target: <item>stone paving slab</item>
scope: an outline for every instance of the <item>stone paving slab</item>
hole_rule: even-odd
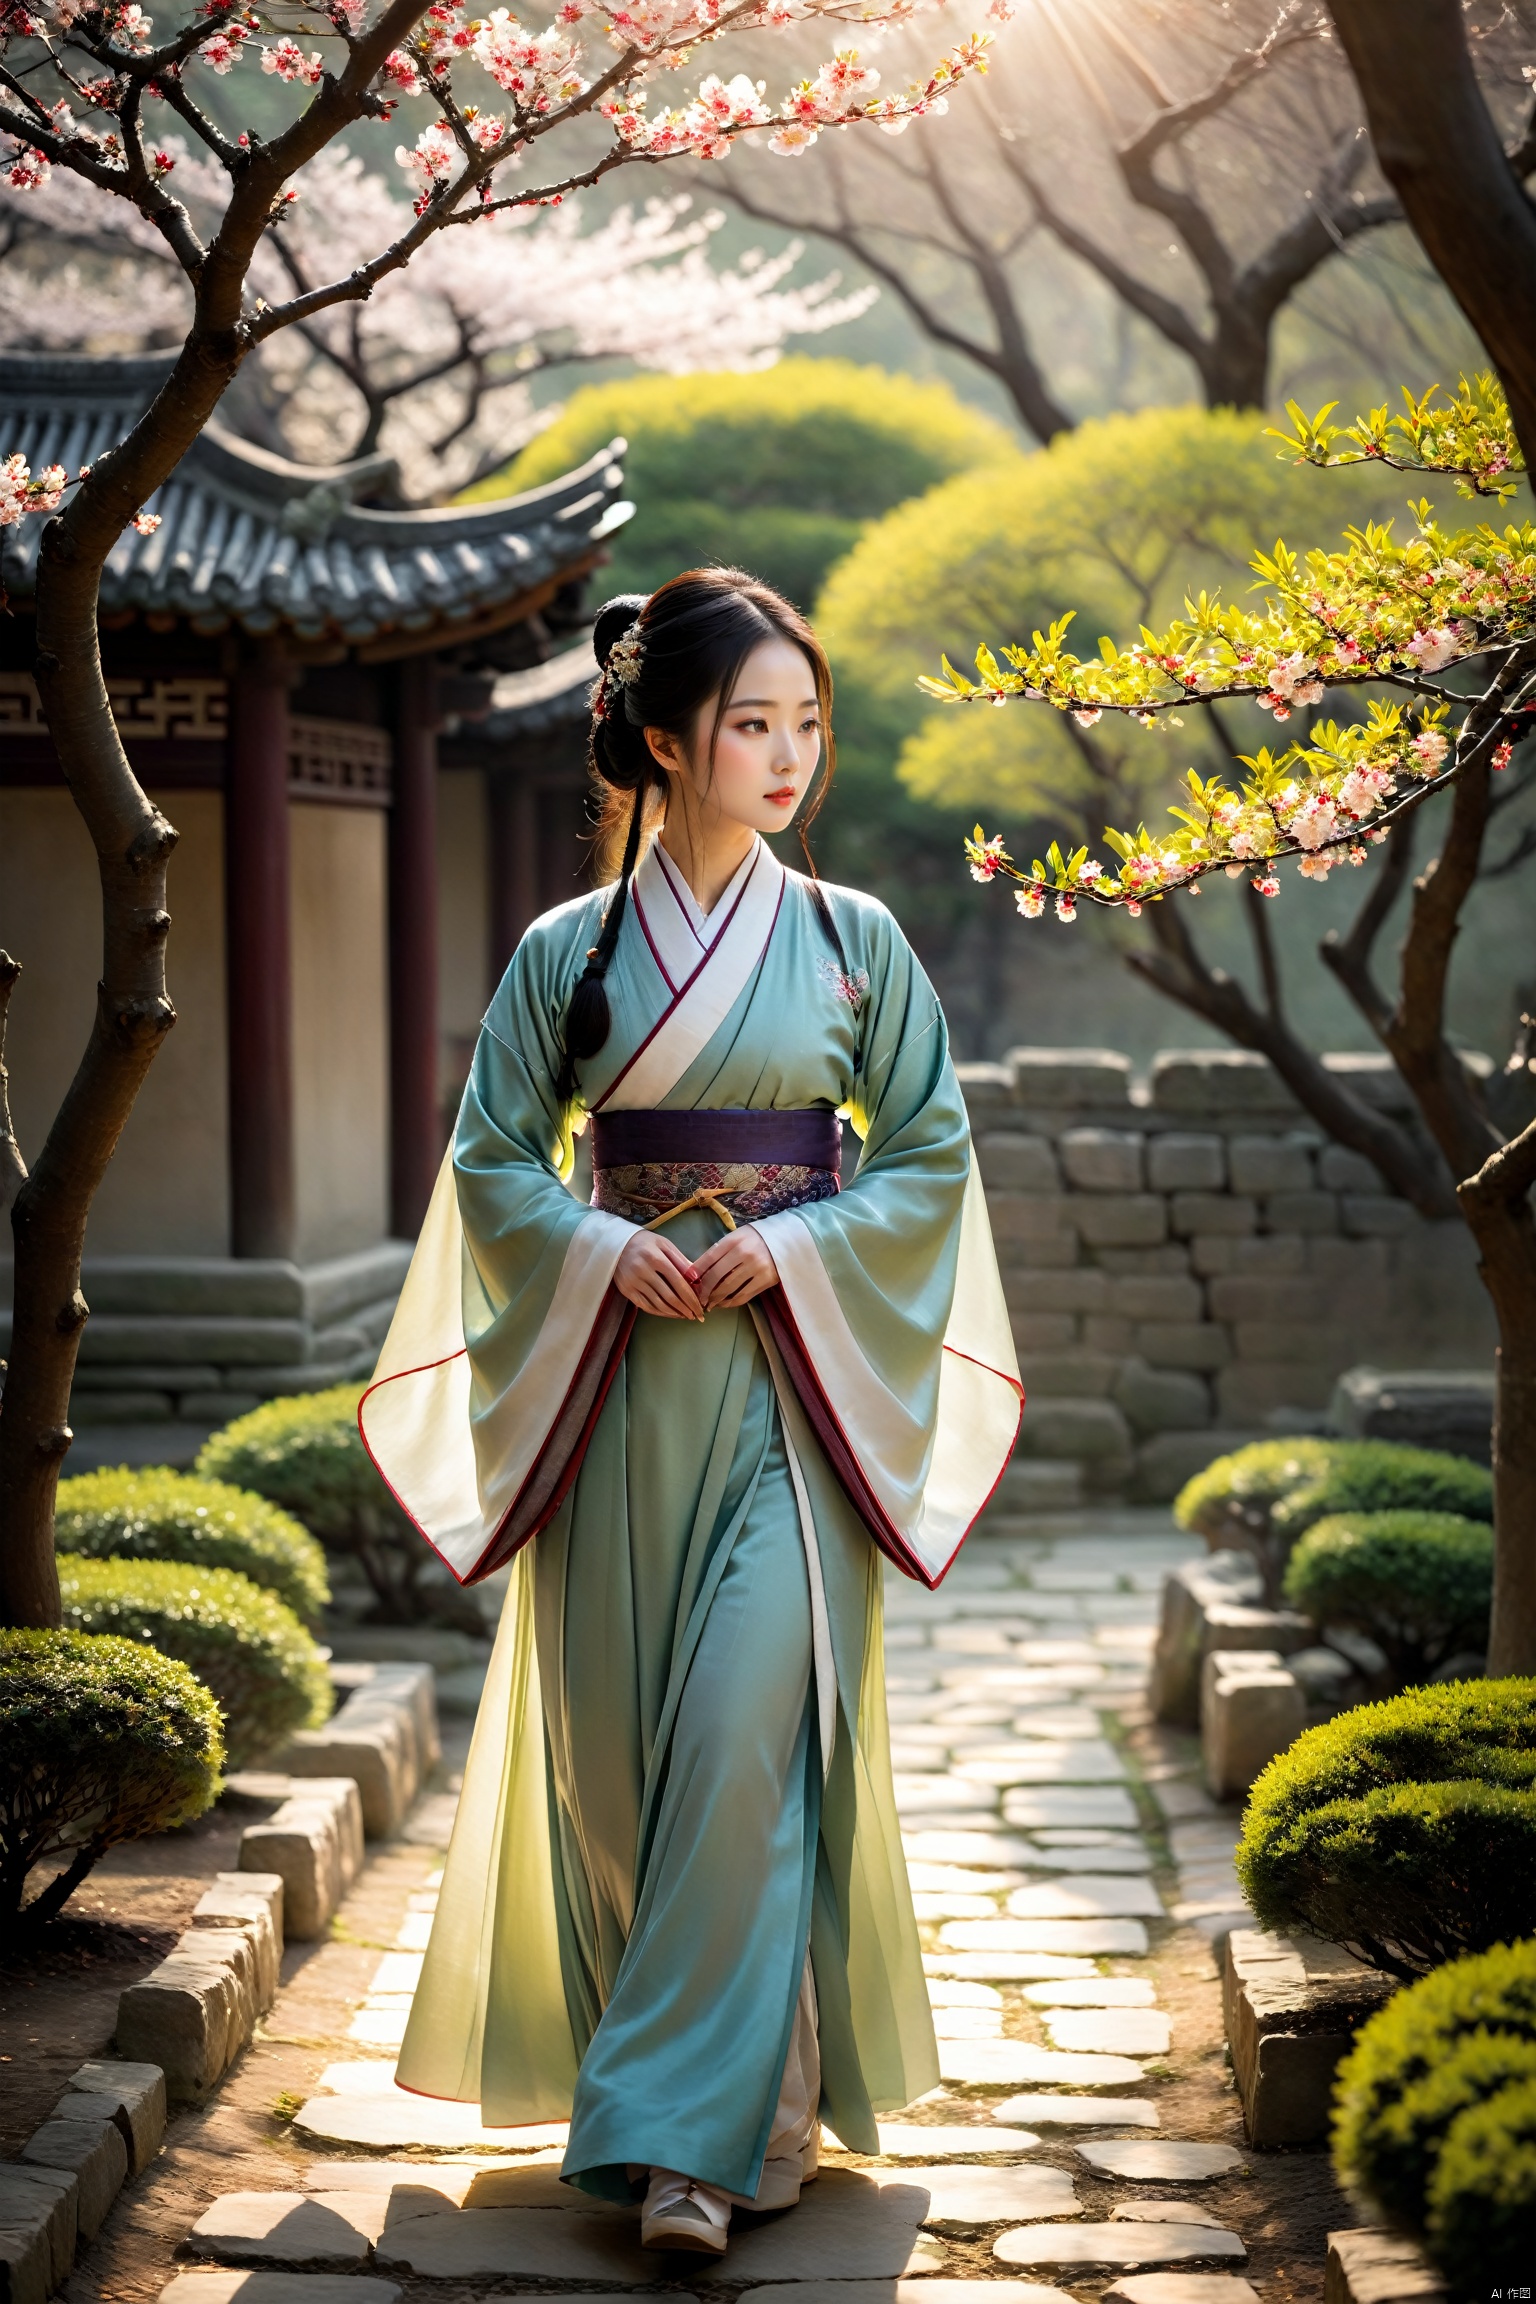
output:
[[[1150,1981],[1143,1978],[1093,1976],[1032,1983],[1026,1986],[1023,1997],[1032,2004],[1042,2007],[1116,2008],[1133,2009],[1151,2008],[1154,2004],[1154,1990]]]
[[[1103,2304],[1259,2304],[1258,2293],[1249,2281],[1237,2275],[1185,2273],[1152,2273],[1121,2277],[1104,2291]]]
[[[403,2291],[394,2282],[371,2277],[249,2270],[180,2273],[161,2293],[158,2304],[398,2304]]]
[[[959,1921],[943,1924],[941,1944],[958,1951],[1041,1953],[1095,1957],[1114,1955],[1144,1956],[1149,1947],[1145,1926],[1137,1919],[1036,1920],[1005,1919],[994,1921]]]
[[[969,2008],[1002,2010],[1004,2003],[1003,1994],[988,1983],[930,1976],[927,1980],[928,1999],[933,2010]]]
[[[923,2164],[901,2170],[902,2182],[925,2188],[930,2198],[922,2222],[928,2228],[942,2233],[965,2234],[989,2226],[1031,2219],[1054,2219],[1077,2214],[1078,2206],[1070,2174],[1056,2167],[1039,2164],[1032,2166],[992,2168],[980,2166],[960,2168]]]
[[[1093,1961],[1085,1957],[995,1952],[944,1952],[923,1955],[926,1975],[1007,1983],[1092,1976]]]
[[[506,2152],[524,2138],[530,2150],[565,2143],[565,2125],[521,2129],[487,2128],[481,2124],[477,2106],[415,2096],[394,2088],[391,2080],[388,2093],[351,2093],[310,2097],[294,2116],[293,2127],[305,2136],[326,2142],[351,2144],[381,2150],[464,2150],[478,2147]]]
[[[1023,1918],[1164,1917],[1164,1906],[1150,1878],[1069,1874],[1059,1880],[1015,1889],[1008,1895],[1007,1910],[1010,1915]]]
[[[1102,1785],[1123,1782],[1126,1773],[1120,1755],[1107,1743],[1073,1739],[1054,1742],[1021,1742],[1016,1750],[996,1750],[990,1753],[968,1753],[956,1763],[953,1773],[960,1781],[1000,1787],[1075,1784]]]
[[[1222,2217],[1215,2211],[1189,2201],[1162,2199],[1123,2202],[1110,2209],[1110,2220],[1144,2223],[1170,2223],[1221,2227]]]
[[[433,2279],[479,2279],[508,2277],[648,2283],[658,2275],[658,2256],[639,2249],[637,2213],[609,2210],[594,2202],[589,2211],[554,2214],[541,2209],[510,2208],[428,2214],[407,2218],[380,2238],[375,2260],[382,2268]]]
[[[1141,1875],[1152,1869],[1151,1853],[1142,1842],[1128,1841],[1121,1845],[1084,1845],[1052,1846],[1036,1841],[1029,1844],[1028,1867],[1035,1872],[1046,1870],[1067,1873],[1087,1873],[1103,1875]]]
[[[1124,2268],[1226,2259],[1246,2262],[1247,2251],[1239,2237],[1231,2232],[1194,2225],[1142,2225],[1110,2222],[1086,2225],[1035,2225],[1004,2233],[994,2244],[994,2255],[1006,2264]]]
[[[1042,2127],[1112,2127],[1135,2126],[1156,2129],[1162,2124],[1156,2105],[1139,2098],[1078,2097],[1067,2094],[1023,2094],[1017,2095],[991,2108],[991,2117],[997,2121]]]
[[[1226,2144],[1157,2140],[1090,2141],[1076,2146],[1078,2156],[1112,2176],[1135,2181],[1201,2182],[1233,2172],[1244,2164],[1241,2152]]]
[[[1055,2286],[1027,2281],[981,2281],[926,2278],[920,2281],[817,2280],[789,2285],[776,2284],[752,2289],[739,2299],[739,2304],[1075,2304],[1067,2292]],[[560,2304],[600,2304],[598,2299],[562,2299]],[[488,2304],[511,2304],[507,2299],[491,2299]],[[687,2304],[687,2299],[676,2299],[674,2304]],[[1224,2298],[1212,2304],[1229,2304]]]
[[[924,2238],[919,2229],[930,2197],[927,2187],[910,2181],[904,2171],[856,2172],[829,2168],[806,2190],[793,2214],[753,2224],[734,2219],[728,2255],[699,2274],[690,2263],[687,2278],[701,2288],[752,2281],[856,2278],[866,2282],[943,2269],[943,2244]],[[649,2258],[654,2278],[657,2258]]]
[[[953,2041],[1002,2038],[1003,2012],[1001,2008],[969,2008],[934,2005],[932,2015],[936,2039]]]
[[[1143,2077],[1142,2067],[1131,2059],[1116,2055],[1063,2054],[1018,2040],[941,2042],[939,2046],[941,2078],[952,2084],[979,2086],[1053,2085],[1066,2087],[1135,2086]]]
[[[910,1863],[952,1867],[980,1868],[1000,1872],[1012,1869],[1018,1872],[1037,1863],[1040,1852],[1028,1839],[1012,1837],[1000,1831],[984,1832],[975,1828],[957,1831],[921,1828],[903,1833],[903,1850]]]
[[[995,1786],[973,1781],[949,1772],[938,1774],[898,1774],[894,1776],[896,1805],[900,1815],[917,1814],[926,1810],[963,1811],[997,1810],[998,1792]]]
[[[1043,2019],[1052,2047],[1065,2051],[1100,2052],[1134,2056],[1162,2056],[1169,2051],[1171,2036],[1170,2018],[1156,2009],[1119,2008],[1101,2009],[1051,2010]]]
[[[1024,1788],[1009,1793],[1002,1806],[1005,1823],[1020,1828],[1099,1826],[1135,1830],[1140,1822],[1132,1798],[1122,1786],[1101,1785],[1053,1789],[1048,1786]]]
[[[186,2245],[189,2253],[229,2264],[250,2263],[346,2271],[366,2265],[371,2247],[383,2229],[388,2205],[387,2195],[359,2194],[245,2193],[231,2193],[217,2198],[193,2226]]]
[[[927,2162],[1017,2154],[1035,2147],[1040,2140],[1033,2132],[1014,2128],[949,2124],[924,2125],[881,2121],[878,2126],[881,2155],[886,2157]],[[825,2150],[846,2150],[829,2130],[822,2131]]]

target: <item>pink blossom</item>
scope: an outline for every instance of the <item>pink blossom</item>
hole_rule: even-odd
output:
[[[1074,923],[1076,916],[1076,898],[1070,892],[1057,895],[1056,904],[1056,913],[1059,920],[1066,924]]]
[[[116,15],[111,27],[118,38],[125,46],[140,52],[148,49],[151,44],[153,21],[134,0]]]
[[[783,123],[768,138],[768,149],[778,156],[789,157],[799,156],[817,142],[817,131],[799,123]]]
[[[1077,723],[1086,728],[1094,726],[1102,717],[1102,709],[1097,707],[1084,707],[1074,709],[1072,716]]]
[[[1499,745],[1492,754],[1491,763],[1492,769],[1496,772],[1502,771],[1508,767],[1511,761],[1513,748],[1512,743],[1506,740]]]
[[[1316,667],[1300,654],[1293,654],[1277,661],[1269,674],[1270,695],[1285,703],[1308,705],[1321,702],[1324,692],[1323,682],[1317,677]],[[1269,706],[1270,700],[1268,696],[1259,701]]]
[[[1330,853],[1304,854],[1298,862],[1298,871],[1305,877],[1324,881],[1333,867],[1336,858]]]
[[[198,52],[202,60],[219,76],[226,76],[238,61],[241,48],[247,35],[242,27],[237,26],[217,32],[206,41]]]
[[[1044,890],[1035,883],[1018,888],[1015,892],[1015,901],[1018,909],[1025,918],[1033,920],[1040,918],[1044,910],[1045,898]]]
[[[387,55],[381,68],[381,76],[406,93],[414,93],[420,88],[420,78],[416,62],[405,52],[397,48]]]
[[[1139,918],[1142,913],[1142,906],[1139,900],[1132,898],[1126,901],[1124,908],[1129,916],[1133,918]]]
[[[1410,763],[1411,772],[1420,776],[1429,776],[1437,771],[1447,756],[1450,748],[1448,738],[1438,728],[1424,731],[1413,739],[1410,748],[1415,760]]]
[[[65,469],[58,465],[49,466],[34,477],[26,460],[19,452],[13,452],[0,463],[0,528],[16,525],[31,512],[51,512],[57,508],[68,480]]]
[[[6,170],[6,179],[12,188],[23,191],[41,190],[48,182],[52,172],[51,165],[45,155],[35,149],[23,147],[13,155]]]
[[[175,156],[162,149],[156,149],[149,154],[151,172],[157,180],[162,180],[172,172],[176,164]]]
[[[414,147],[397,147],[395,155],[398,165],[421,178],[424,191],[429,192],[452,171],[457,155],[457,149],[447,125],[438,120],[423,129]]]
[[[1250,882],[1254,891],[1267,898],[1275,898],[1279,892],[1279,880],[1272,872]]]
[[[1348,861],[1350,865],[1357,868],[1364,865],[1367,860],[1367,852],[1364,846],[1357,844],[1351,846],[1347,853]]]
[[[1229,844],[1231,853],[1236,857],[1244,859],[1251,859],[1259,852],[1253,834],[1245,829],[1238,829],[1232,834]]]
[[[995,877],[1001,865],[1002,853],[1005,844],[1003,836],[999,834],[993,836],[983,843],[979,854],[973,853],[970,863],[971,876],[979,882],[988,883]]]
[[[137,533],[143,536],[150,536],[162,525],[162,516],[142,511],[135,516],[132,524]]]
[[[1452,626],[1417,631],[1402,652],[1415,660],[1424,672],[1434,672],[1448,664],[1457,653],[1458,635]]]
[[[308,85],[318,84],[324,73],[324,62],[320,51],[312,52],[306,57],[292,37],[284,36],[274,46],[263,49],[261,67],[265,74],[276,76],[285,82],[299,81]]]
[[[1105,877],[1102,865],[1095,860],[1088,859],[1078,868],[1077,877],[1080,883],[1085,886],[1094,886]]]
[[[1338,787],[1337,796],[1340,805],[1353,817],[1362,818],[1371,812],[1381,797],[1394,789],[1393,779],[1387,769],[1369,765],[1361,765],[1350,771]]]
[[[1337,808],[1332,798],[1322,794],[1315,794],[1302,802],[1291,817],[1287,828],[1290,834],[1304,850],[1311,852],[1319,849],[1337,830]]]

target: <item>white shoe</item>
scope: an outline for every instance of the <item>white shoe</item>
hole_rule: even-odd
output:
[[[684,2251],[720,2257],[726,2254],[731,2204],[718,2189],[671,2170],[651,2168],[649,2188],[642,2208],[640,2242],[643,2249]]]
[[[798,2202],[802,2187],[815,2180],[819,2171],[820,2121],[813,2123],[805,2142],[799,2150],[765,2158],[760,2185],[751,2204],[755,2212],[777,2212],[794,2207]]]

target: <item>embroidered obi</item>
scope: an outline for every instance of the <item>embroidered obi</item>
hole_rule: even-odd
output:
[[[822,1109],[783,1111],[733,1108],[720,1110],[621,1110],[592,1116],[593,1205],[633,1222],[644,1223],[706,1190],[726,1200],[739,1223],[835,1196],[840,1187],[841,1124],[835,1112]]]

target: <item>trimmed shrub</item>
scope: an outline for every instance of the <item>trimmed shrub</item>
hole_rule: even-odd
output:
[[[1300,1437],[1255,1443],[1212,1462],[1183,1488],[1173,1507],[1178,1524],[1202,1534],[1213,1549],[1228,1546],[1250,1551],[1260,1563],[1270,1601],[1279,1599],[1286,1562],[1294,1545],[1312,1524],[1330,1515],[1403,1510],[1449,1513],[1486,1523],[1492,1520],[1492,1478],[1488,1469],[1451,1455],[1378,1441],[1345,1441]]]
[[[168,1561],[63,1558],[59,1562],[64,1624],[80,1632],[112,1634],[150,1646],[188,1666],[214,1697],[223,1715],[230,1766],[253,1766],[297,1729],[321,1724],[328,1717],[334,1700],[323,1654],[290,1608],[243,1576],[224,1568],[199,1568]]]
[[[1323,1625],[1355,1629],[1371,1638],[1387,1657],[1395,1688],[1422,1681],[1457,1652],[1486,1649],[1492,1593],[1494,1548],[1492,1528],[1485,1523],[1443,1512],[1393,1510],[1334,1514],[1313,1524],[1291,1554],[1283,1585],[1285,1599]]]
[[[320,1392],[279,1397],[234,1421],[207,1441],[193,1467],[201,1477],[228,1482],[268,1499],[296,1517],[326,1549],[356,1557],[376,1595],[383,1621],[418,1622],[423,1611],[415,1587],[431,1553],[390,1494],[364,1449],[356,1422],[363,1384],[343,1384]]]
[[[162,1559],[234,1570],[277,1595],[299,1618],[313,1626],[330,1596],[322,1548],[299,1521],[260,1496],[228,1485],[165,1468],[138,1470],[123,1467],[86,1474],[59,1483],[55,1527],[58,1549],[76,1557]]]
[[[1478,1951],[1520,1932],[1536,1907],[1536,1679],[1515,1679],[1426,1687],[1352,1711],[1307,1732],[1265,1769],[1252,1788],[1236,1862],[1246,1895],[1261,1926],[1282,1931],[1299,1928],[1347,1945],[1376,1965],[1409,1979],[1461,1952]]]
[[[1530,2233],[1536,2228],[1536,1943],[1525,1940],[1451,1963],[1396,1997],[1364,2026],[1337,2076],[1332,2150],[1340,2179],[1395,2225],[1422,2239],[1458,2295],[1479,2298],[1529,2272]]]
[[[217,1793],[224,1754],[218,1709],[209,1692],[182,1663],[131,1640],[64,1630],[0,1630],[0,1743],[6,1762],[0,1773],[0,1931],[39,1923],[55,1915],[110,1846],[187,1823],[208,1809]],[[25,1908],[22,1901],[30,1872],[62,1860],[62,1867]]]

